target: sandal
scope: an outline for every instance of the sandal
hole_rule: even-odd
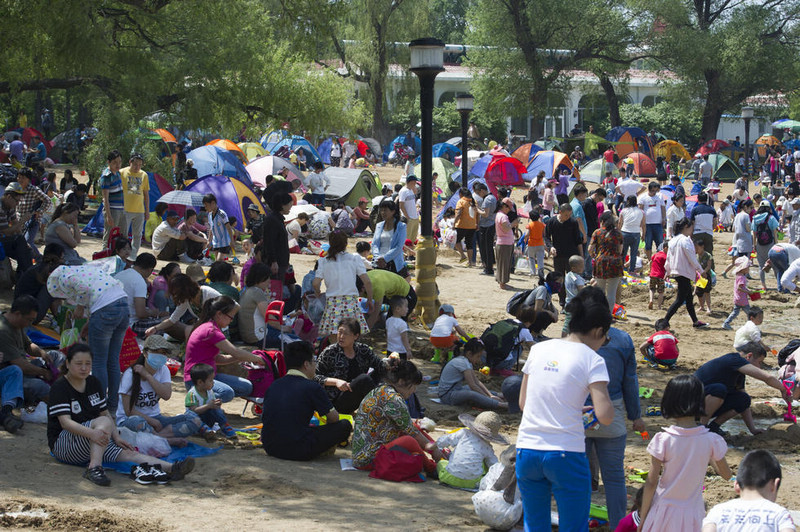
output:
[[[111,482],[109,478],[106,475],[102,466],[97,466],[92,468],[88,468],[84,473],[83,478],[87,479],[99,486],[109,486]]]
[[[3,420],[2,424],[6,431],[12,434],[16,433],[20,429],[24,426],[23,420],[19,417],[15,415],[9,413]]]

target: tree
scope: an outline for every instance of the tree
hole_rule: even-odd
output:
[[[662,101],[651,107],[645,107],[639,104],[623,104],[620,108],[621,125],[631,127],[639,127],[647,131],[653,129],[671,139],[676,139],[688,147],[699,145],[702,121],[700,109],[697,105],[693,108],[686,108],[669,101]]]

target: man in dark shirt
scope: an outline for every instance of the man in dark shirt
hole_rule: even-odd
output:
[[[45,316],[48,310],[52,310],[53,316],[57,314],[59,303],[54,300],[47,290],[46,285],[49,275],[59,266],[63,264],[64,249],[59,243],[50,243],[45,246],[42,260],[23,274],[17,281],[14,291],[14,300],[24,295],[29,295],[35,297],[38,303],[38,313],[34,323],[39,323]]]
[[[565,276],[569,268],[569,256],[576,255],[583,257],[582,246],[583,241],[578,220],[572,218],[572,208],[569,203],[560,204],[558,215],[551,218],[546,226],[545,233],[546,238],[552,243],[551,252],[554,264],[554,271],[558,272]],[[565,290],[562,284],[559,294],[559,300],[562,308],[565,304]]]
[[[294,342],[286,346],[284,355],[288,374],[273,383],[268,390],[264,399],[262,439],[263,447],[267,454],[281,459],[292,460],[310,460],[347,440],[352,429],[349,421],[339,420],[339,416],[322,386],[314,380],[316,363],[313,353],[313,348],[308,342]],[[326,418],[326,424],[318,427],[308,426],[314,412]]]
[[[744,390],[746,376],[751,376],[778,390],[786,401],[790,399],[789,394],[778,379],[760,368],[766,356],[766,352],[760,344],[749,342],[742,346],[737,353],[730,353],[708,361],[695,372],[695,376],[703,383],[706,395],[704,408],[706,415],[702,420],[712,432],[725,436],[720,426],[730,419],[739,414],[751,433],[755,435],[763,431],[755,427],[750,406],[750,396]]]
[[[786,191],[787,195],[790,195],[795,197],[800,196],[800,181],[797,179],[796,174],[790,177],[791,181],[787,186]]]
[[[5,188],[5,193],[0,200],[0,241],[7,256],[17,261],[17,277],[32,266],[32,257],[31,250],[23,235],[26,221],[30,218],[30,214],[20,216],[17,211],[17,206],[23,193],[21,185],[17,182],[12,182]]]

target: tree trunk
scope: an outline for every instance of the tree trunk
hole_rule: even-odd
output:
[[[613,128],[621,125],[619,109],[619,100],[612,81],[606,73],[601,73],[598,77],[605,94],[609,108],[609,115],[610,127]]]
[[[391,139],[386,139],[386,124],[384,116],[385,85],[383,80],[378,76],[374,76],[372,84],[373,102],[373,125],[372,123],[373,136],[383,145]]]
[[[715,70],[706,70],[704,73],[707,85],[707,96],[703,112],[703,116],[701,132],[702,137],[706,141],[717,138],[717,133],[723,110],[720,104],[722,98],[721,89],[719,83],[720,73]]]

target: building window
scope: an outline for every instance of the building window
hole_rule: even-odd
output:
[[[648,95],[643,98],[641,105],[644,107],[652,107],[661,102],[663,98],[657,95]]]

